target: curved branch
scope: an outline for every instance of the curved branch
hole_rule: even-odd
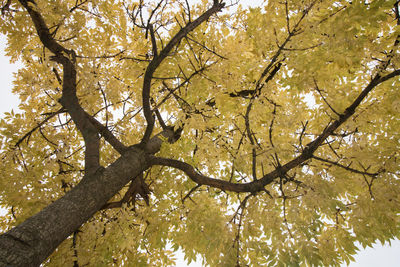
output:
[[[48,49],[57,56],[61,54],[63,57],[62,53],[70,54],[72,52],[71,51],[65,48],[55,41],[51,34],[49,29],[46,24],[41,14],[31,7],[37,4],[32,0],[19,0],[19,1],[29,14],[35,27],[39,37],[41,41],[45,46]]]
[[[226,191],[239,192],[255,192],[263,190],[263,185],[259,182],[260,180],[255,181],[248,183],[239,184],[213,178],[208,177],[197,172],[194,167],[187,163],[178,160],[159,157],[153,156],[149,156],[149,165],[158,165],[172,167],[180,170],[184,172],[192,180],[199,185],[206,185]],[[272,178],[270,182],[274,181]]]
[[[208,177],[198,173],[193,166],[181,161],[173,159],[169,159],[160,157],[150,156],[149,161],[149,165],[159,165],[173,167],[181,170],[195,182],[200,185],[206,185],[223,190],[235,192],[253,192],[264,191],[265,186],[273,182],[275,178],[281,177],[292,169],[297,167],[313,157],[313,153],[320,147],[327,138],[355,113],[356,109],[366,97],[371,90],[381,83],[392,77],[399,76],[400,72],[395,71],[386,76],[382,77],[378,74],[376,75],[348,108],[340,115],[338,119],[329,124],[317,138],[308,143],[300,155],[283,165],[278,165],[275,170],[265,175],[261,179],[247,183],[235,183]]]
[[[189,33],[209,18],[214,14],[220,11],[225,5],[224,3],[215,0],[213,6],[205,12],[194,21],[190,22],[177,33],[161,51],[158,55],[154,55],[153,59],[148,66],[145,72],[143,84],[142,95],[143,112],[147,123],[146,131],[140,144],[145,144],[149,139],[151,134],[154,127],[155,119],[152,113],[150,105],[150,96],[151,82],[153,78],[153,74],[162,62],[168,55],[173,48]]]
[[[33,7],[37,4],[32,0],[19,0],[22,6],[27,10],[39,37],[44,46],[54,54],[52,60],[63,65],[62,95],[59,101],[63,107],[67,110],[83,137],[85,142],[85,174],[94,173],[100,166],[99,160],[100,156],[100,139],[96,128],[87,117],[87,114],[81,106],[78,98],[76,94],[76,71],[75,64],[76,56],[74,51],[67,49],[61,45],[54,39],[41,14]]]

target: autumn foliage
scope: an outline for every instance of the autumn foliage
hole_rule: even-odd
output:
[[[246,9],[230,1],[205,1],[165,0],[151,1],[110,0],[1,0],[0,30],[8,39],[7,53],[13,61],[20,60],[24,66],[16,73],[13,92],[20,97],[19,111],[6,113],[1,120],[0,206],[9,212],[0,219],[0,265],[36,266],[42,262],[46,266],[174,266],[174,252],[181,249],[190,263],[199,254],[204,263],[214,266],[334,266],[351,262],[359,244],[365,248],[377,241],[384,242],[399,236],[400,188],[400,95],[399,16],[398,1],[269,0],[259,7]]]

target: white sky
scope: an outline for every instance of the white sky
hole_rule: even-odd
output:
[[[355,262],[350,264],[349,267],[396,267],[400,266],[400,240],[392,241],[391,246],[387,244],[383,246],[377,243],[373,248],[362,249],[355,257]],[[0,81],[1,83],[0,88],[1,92],[0,103],[0,118],[4,112],[8,112],[12,109],[16,110],[18,106],[18,98],[11,93],[12,87],[13,74],[18,70],[18,64],[10,64],[8,56],[7,58],[4,52],[6,40],[4,36],[0,35]],[[178,258],[176,267],[201,267],[201,261],[187,265],[184,261],[182,255],[177,255]],[[255,6],[261,4],[264,0],[241,0],[242,5],[246,5]],[[2,212],[0,208],[0,217]]]

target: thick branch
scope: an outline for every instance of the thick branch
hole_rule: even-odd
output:
[[[387,76],[381,77],[377,74],[347,109],[339,117],[339,118],[327,126],[323,132],[314,140],[307,144],[305,148],[299,156],[283,165],[279,166],[273,171],[265,175],[261,179],[247,183],[234,183],[222,180],[211,178],[200,174],[190,165],[184,162],[177,160],[151,156],[149,164],[154,165],[159,165],[173,167],[181,170],[195,182],[200,185],[206,185],[224,190],[235,192],[254,192],[263,191],[265,186],[273,182],[275,178],[284,176],[290,170],[299,166],[304,162],[312,158],[314,153],[328,137],[353,115],[356,109],[365,98],[371,90],[381,83],[387,80]],[[400,72],[395,72],[398,74],[388,74],[392,77],[400,74]]]
[[[37,31],[39,37],[41,41],[46,47],[48,49],[53,53],[56,55],[62,54],[63,52],[69,54],[71,51],[65,48],[56,42],[50,33],[49,29],[45,23],[43,18],[39,12],[32,8],[33,5],[36,5],[34,1],[32,0],[19,0],[19,1],[28,12],[32,20]]]
[[[381,83],[390,79],[396,76],[399,76],[400,74],[400,70],[396,70],[384,76],[379,79],[379,83]]]
[[[214,14],[218,12],[224,7],[225,3],[218,3],[218,1],[214,1],[214,5],[194,21],[190,22],[178,32],[160,52],[159,55],[154,55],[154,57],[148,66],[145,73],[144,77],[142,95],[143,110],[147,123],[147,127],[143,138],[141,143],[143,144],[148,141],[152,132],[154,125],[155,119],[152,113],[150,105],[150,96],[151,82],[153,78],[153,75],[157,68],[168,55],[173,48],[189,33],[209,18]]]
[[[151,156],[149,163],[152,165],[157,165],[173,167],[183,171],[192,180],[199,185],[206,185],[226,191],[239,192],[255,192],[263,190],[263,185],[259,182],[260,180],[255,181],[248,183],[240,184],[212,178],[202,175],[197,172],[194,167],[184,162],[178,160],[170,159],[159,157]],[[274,181],[272,178],[270,182]]]
[[[86,113],[80,105],[76,92],[76,79],[75,54],[73,50],[68,50],[55,41],[48,28],[41,14],[33,7],[35,4],[33,0],[18,0],[28,12],[33,22],[39,37],[44,46],[53,53],[54,53],[53,60],[63,65],[62,97],[59,100],[63,107],[68,110],[69,114],[84,138],[86,150],[85,153],[85,172],[90,173],[99,168],[99,149],[100,143],[97,129],[95,128],[86,115]]]

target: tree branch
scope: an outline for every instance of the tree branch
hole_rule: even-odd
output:
[[[157,165],[173,167],[182,170],[192,180],[199,185],[206,185],[226,191],[239,192],[255,192],[263,190],[263,185],[259,181],[261,180],[253,181],[254,182],[240,184],[212,178],[206,176],[198,173],[195,168],[187,163],[178,160],[159,157],[153,156],[149,156],[149,165]],[[272,178],[270,182],[274,181]]]
[[[313,158],[320,161],[331,164],[335,166],[339,167],[351,172],[364,175],[367,175],[371,177],[376,177],[379,173],[380,172],[372,173],[364,171],[360,171],[356,169],[352,168],[349,167],[330,160],[318,157],[313,155],[312,158]]]
[[[151,156],[149,160],[149,165],[159,165],[173,167],[181,170],[195,182],[200,185],[206,185],[223,190],[235,192],[250,192],[254,193],[260,191],[264,191],[265,186],[273,182],[275,178],[282,177],[290,170],[301,165],[304,162],[312,158],[314,153],[323,143],[329,136],[354,114],[356,109],[366,97],[371,90],[381,83],[389,79],[388,76],[392,77],[400,75],[400,71],[394,74],[394,72],[382,78],[379,74],[376,75],[354,101],[339,117],[338,119],[329,124],[317,138],[308,143],[300,155],[283,165],[278,165],[275,170],[265,175],[261,179],[247,183],[235,183],[208,177],[198,173],[194,168],[194,167],[184,162],[177,160]]]
[[[76,72],[75,63],[76,57],[74,51],[66,49],[55,40],[49,30],[41,14],[32,7],[37,4],[32,0],[19,0],[19,1],[29,14],[35,27],[39,37],[44,46],[55,55],[51,59],[63,65],[62,97],[58,100],[68,112],[84,139],[86,148],[85,155],[85,174],[93,173],[100,167],[99,158],[100,139],[98,135],[98,131],[90,121],[87,116],[86,113],[80,105],[76,92]]]
[[[15,147],[19,146],[25,139],[29,137],[34,131],[38,129],[48,121],[55,116],[61,113],[65,112],[67,111],[63,108],[62,108],[57,111],[53,112],[49,114],[48,115],[44,120],[39,123],[32,129],[21,138],[19,139],[15,145]]]
[[[151,82],[153,78],[153,74],[162,62],[168,55],[173,48],[189,33],[214,14],[220,11],[225,5],[223,2],[214,1],[214,5],[194,21],[190,22],[178,32],[160,52],[159,55],[155,55],[145,71],[144,79],[143,83],[142,96],[143,112],[146,119],[147,125],[146,130],[141,142],[142,145],[146,143],[149,139],[151,134],[154,127],[155,119],[152,113],[150,105],[150,96]]]
[[[118,140],[110,130],[91,115],[87,114],[87,116],[91,123],[95,126],[98,131],[111,146],[122,155],[127,149],[127,147]]]
[[[250,125],[249,115],[253,104],[254,98],[255,97],[253,97],[247,107],[245,117],[245,123],[247,135],[252,146],[252,170],[253,180],[257,180],[257,172],[256,167],[257,161],[256,157],[257,157],[254,139],[253,138],[253,134],[251,130]]]

